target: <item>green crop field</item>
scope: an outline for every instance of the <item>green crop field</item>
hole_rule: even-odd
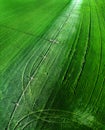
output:
[[[105,130],[105,0],[0,0],[0,130]]]

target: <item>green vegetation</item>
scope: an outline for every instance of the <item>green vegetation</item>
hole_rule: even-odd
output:
[[[40,0],[42,1],[34,0],[9,0],[11,1],[1,0],[0,3],[0,130],[105,130],[105,59],[105,14],[104,12],[105,4],[104,0],[49,0]]]

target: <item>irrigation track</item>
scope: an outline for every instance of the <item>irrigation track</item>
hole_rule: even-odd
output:
[[[53,95],[53,98],[52,101],[50,101],[50,104],[52,104],[54,100],[54,97],[56,97],[57,94],[59,90],[59,87],[57,88],[57,90],[52,90],[50,95],[49,95],[49,97],[52,95],[52,93],[56,93]],[[74,50],[71,49],[75,45],[72,43],[72,45],[69,51],[72,52],[71,55],[73,55],[73,53],[76,52],[74,51],[76,49],[74,48]],[[49,98],[48,98],[48,100],[46,98],[47,101],[43,107],[43,109],[46,108],[47,103],[49,102]],[[81,27],[81,24],[80,23],[78,28],[80,28]],[[43,88],[41,94],[43,93],[44,90],[44,87]],[[39,118],[40,118],[41,114],[44,114],[42,113],[39,115]],[[70,27],[75,26],[75,24]],[[78,33],[79,31],[77,31],[77,34],[80,34]],[[77,37],[78,40],[78,35],[75,36]],[[48,81],[45,84],[44,86],[46,86],[46,84]],[[72,40],[75,41],[76,39]],[[72,58],[72,56],[70,56]],[[62,82],[62,80],[60,82]],[[36,104],[34,103],[34,105]],[[81,23],[81,21],[80,22]],[[78,3],[78,2],[77,2]],[[67,42],[67,41],[66,41]],[[71,51],[72,50],[72,51]],[[70,54],[70,53],[69,53]],[[68,55],[67,56],[68,56]],[[62,79],[62,78],[61,78]],[[55,95],[56,94],[56,95]],[[48,96],[48,95],[47,95]],[[44,104],[44,103],[43,103]]]
[[[64,57],[67,57],[67,62],[68,63],[64,64],[64,68],[62,69],[58,80],[57,83],[54,84],[58,86],[58,87],[56,91],[54,89],[50,95],[50,97],[47,102],[45,106],[45,109],[47,105],[50,104],[49,106],[50,108],[52,104],[53,105],[55,99],[57,95],[61,89],[62,88],[62,84],[65,85],[65,80],[66,76],[65,76],[67,73],[67,71],[69,67],[69,65],[71,61],[76,50],[76,47],[78,39],[80,32],[80,31],[82,24],[83,18],[83,14],[81,14],[81,17],[78,23],[79,23],[78,27],[77,31],[78,30],[76,33],[74,39],[70,42],[72,43],[71,46],[70,50],[69,50],[67,55]],[[71,24],[71,27],[75,26],[75,24],[74,22],[72,26]],[[72,28],[71,31],[72,33]],[[67,40],[66,42],[68,42]],[[50,100],[50,103],[49,102]]]
[[[62,84],[64,79],[64,75],[66,74],[63,75],[64,72],[65,74],[67,69],[63,70],[61,70],[61,73],[59,77],[60,77],[59,82],[58,80],[57,84],[55,83],[57,86],[58,84],[58,87],[56,91],[53,87],[51,94],[50,94],[46,104],[43,106],[43,111],[45,107],[46,108],[47,104],[49,107],[50,108],[53,104],[55,99],[61,88],[60,89],[59,84]],[[72,43],[71,49],[70,47],[68,54],[64,57],[68,57],[69,58],[67,59],[72,58],[73,53],[75,52],[75,47],[74,49],[75,45],[75,42],[73,41],[77,41],[75,40],[79,38],[78,37],[79,31],[77,31],[76,35],[74,36],[77,36],[73,39],[74,40],[70,42]],[[82,17],[80,20],[80,23],[78,25],[78,30],[80,30],[82,21]],[[75,26],[74,21],[71,25],[70,23],[70,29],[71,27],[70,31],[71,30],[70,32],[72,32],[72,27]],[[39,117],[39,119],[42,113],[43,115],[43,112],[42,112]],[[65,41],[66,42],[69,40]],[[66,66],[65,64],[64,66]],[[50,101],[50,105],[49,103]],[[35,109],[35,106],[34,107]]]
[[[90,39],[89,41],[90,37],[91,23],[91,12],[91,11],[88,12],[90,12],[89,16],[90,18],[87,19],[86,29],[85,28],[83,25],[84,24],[83,20],[81,20],[80,25],[78,30],[79,30],[76,36],[77,36],[74,41],[73,45],[68,57],[68,62],[66,63],[69,63],[64,65],[67,66],[66,69],[65,69],[60,73],[64,75],[63,76],[62,81],[61,79],[62,75],[60,75],[60,79],[59,83],[60,81],[62,85],[63,83],[63,87],[66,88],[67,92],[69,89],[70,88],[67,88],[67,86],[71,88],[70,89],[73,89],[75,95],[77,86],[76,84],[78,84],[79,80],[80,76],[81,77],[83,70],[86,60],[86,57],[88,52]],[[84,58],[81,58],[82,60],[80,68],[80,72],[77,73],[79,74],[77,74],[73,84],[72,85],[70,81],[72,81],[70,78],[70,76],[74,75],[71,73],[76,69],[72,69],[71,71],[71,64],[74,64],[72,63],[74,59],[75,61],[76,54],[79,49],[79,47],[77,47],[79,44],[79,42],[81,43],[80,38],[81,38],[83,34],[82,35],[82,31],[83,27],[85,31],[86,30],[87,30],[86,37],[85,35],[86,41],[85,43],[85,40],[83,44],[86,43],[86,46],[84,46],[84,52],[83,50],[84,54],[81,56]],[[53,98],[53,99],[49,99],[53,102],[54,98],[54,96],[56,97],[59,90],[58,90],[55,96],[55,93],[53,96],[51,95]],[[86,19],[88,15],[86,17],[85,12],[86,11],[82,11],[84,12],[84,17],[81,19]],[[68,77],[68,81],[69,85],[67,85],[67,79]],[[88,25],[88,21],[90,21],[89,23]],[[65,73],[65,74],[62,73],[66,72]],[[64,90],[63,93],[65,93]],[[74,47],[75,44],[75,49]]]
[[[42,36],[41,40],[49,41],[50,43],[46,52],[46,47],[45,49],[45,53],[39,63],[36,68],[34,68],[37,72],[38,67],[40,66],[43,61],[43,59],[44,61],[46,56],[47,58],[47,55],[51,47],[55,42],[54,42],[58,36],[65,24],[65,23],[68,19],[70,15],[67,17],[67,18],[57,31],[56,35],[55,36],[52,40],[51,42],[49,38],[49,40],[45,39],[44,40]],[[33,54],[27,62],[24,68],[23,75],[22,77],[24,77],[24,74],[28,65],[30,62],[30,61],[35,54],[33,52]],[[33,66],[36,62],[38,59],[38,57],[34,62],[31,69],[32,71]],[[74,8],[74,7],[73,6],[73,8]],[[46,34],[45,33],[45,35],[46,35]],[[39,42],[40,42],[40,41],[39,40]],[[39,57],[40,57],[40,56],[39,55]],[[34,73],[35,73],[35,72],[34,71]],[[34,74],[33,73],[33,75],[34,75]],[[31,75],[30,74],[30,76],[31,76]]]
[[[20,104],[20,102],[22,99],[24,95],[24,94],[27,90],[34,77],[36,72],[40,65],[42,65],[43,60],[45,60],[45,58],[42,58],[42,59],[39,63],[35,70],[34,75],[33,73],[32,77],[28,82],[28,83],[20,96],[16,104],[12,113],[9,121],[6,129],[8,130],[10,126],[11,122],[18,107],[18,104]],[[71,12],[70,12],[68,16],[65,20],[64,22],[60,27],[57,32],[54,39],[52,40],[55,40],[61,32],[62,28],[64,27],[70,16]],[[50,49],[53,44],[52,43],[54,42],[51,42],[46,52],[45,53],[44,57],[46,57]],[[32,56],[26,64],[25,67],[23,74],[24,76],[24,73],[26,69],[26,68],[30,61],[33,56],[32,54]],[[22,77],[24,77],[23,75]],[[74,8],[74,7],[73,6],[73,8]],[[67,13],[68,13],[68,12],[67,11]]]

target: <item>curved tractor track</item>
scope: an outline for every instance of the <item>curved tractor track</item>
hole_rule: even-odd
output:
[[[1,61],[0,70],[0,130],[91,130],[105,130],[105,57],[105,14],[103,11],[105,7],[104,4],[104,0],[66,0],[63,1],[59,0],[57,2],[52,0],[49,2],[45,1],[41,3],[36,0],[34,1],[23,0],[23,2],[18,0],[15,2],[12,0],[9,2],[1,0],[0,9],[1,12],[0,17],[0,63]]]

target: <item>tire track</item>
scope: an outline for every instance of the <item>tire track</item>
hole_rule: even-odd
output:
[[[34,119],[25,124],[21,130],[25,130],[25,128],[33,122],[36,121]]]
[[[51,43],[50,41],[50,45],[45,53],[44,57],[46,57],[47,52],[49,51],[52,45],[58,36],[61,30],[65,24],[65,23],[68,19],[70,16],[70,14],[73,12],[71,12],[64,23],[60,26],[60,30],[59,28],[58,31],[55,37]],[[27,62],[27,66],[24,68],[27,68],[28,64]],[[75,5],[74,5],[72,9],[73,11],[73,9]],[[46,39],[43,40],[48,41]],[[43,57],[42,60],[44,59]],[[42,37],[42,39],[43,39],[43,38]],[[31,61],[31,58],[30,59]],[[25,73],[25,70],[24,71]]]
[[[89,4],[89,10],[90,8],[89,18],[90,16],[89,21],[88,34],[87,42],[86,49],[82,63],[81,71],[80,72],[76,80],[77,80],[76,83],[74,90],[74,93],[76,93],[76,90],[78,86],[78,84],[83,73],[84,68],[86,63],[87,56],[89,51],[90,45],[90,41],[91,27],[91,11],[90,2],[88,0]]]
[[[69,54],[68,57],[70,56],[70,58],[68,66],[66,71],[65,72],[64,77],[62,81],[62,83],[65,83],[66,78],[69,72],[69,67],[71,63],[71,59],[72,60],[75,53],[77,44],[79,37],[80,32],[82,25],[82,23],[83,17],[80,23],[80,25],[78,30],[79,30],[77,34],[77,37],[75,39]]]
[[[100,58],[99,63],[98,72],[95,83],[94,82],[94,87],[92,91],[89,99],[87,103],[86,108],[88,107],[89,103],[90,103],[94,92],[99,78],[101,66],[102,56],[102,39],[101,39],[100,40],[101,45],[100,54]],[[100,28],[99,21],[98,13],[97,15],[98,21],[99,28]],[[101,32],[100,33],[100,38],[101,38]],[[97,10],[96,12],[97,13]]]
[[[62,47],[61,51],[59,51],[58,56],[54,55],[53,58],[51,65],[49,66],[49,70],[51,70],[51,68],[53,65],[55,61],[59,61],[56,59],[58,59],[60,55],[64,48]],[[40,95],[43,91],[44,90],[47,83],[49,77],[47,76],[46,80],[41,90],[38,98],[36,99],[35,97],[34,101],[33,106],[34,109],[35,103],[36,105],[35,99],[38,100],[40,96]]]
[[[45,118],[47,116],[45,115],[52,116],[53,116],[53,113],[55,114],[57,112],[59,116],[58,118],[61,118],[68,119],[67,122],[63,122],[62,123],[67,124],[71,123],[69,121],[72,119],[70,117],[74,115],[79,118],[82,117],[77,113],[68,111],[57,109],[46,109],[42,110],[42,109],[35,112],[32,112],[24,116],[24,117],[19,120],[19,123],[18,121],[13,130],[16,130],[19,126],[19,124],[22,124],[20,123],[29,117],[33,116],[33,114],[36,118],[35,117],[34,121],[41,120],[45,122],[53,123],[57,124],[55,123],[61,123],[61,122],[57,121],[59,122],[54,121],[52,122],[48,120]],[[42,117],[44,114],[45,116],[44,118],[43,118],[37,115],[41,114],[39,113],[43,113]],[[87,121],[91,122],[91,119],[87,118]],[[57,118],[55,116],[51,118],[53,119],[54,117],[54,119]],[[50,113],[51,111],[52,113]]]
[[[64,84],[66,84],[66,85],[69,84],[69,79],[71,77],[71,74],[73,72],[74,69],[73,69],[70,71],[71,68],[70,66],[71,66],[72,62],[74,58],[73,57],[75,56],[75,53],[76,53],[77,44],[79,40],[80,34],[82,29],[82,24],[83,24],[83,21],[81,21],[81,25],[80,25],[81,26],[79,31],[77,39],[75,40],[75,43],[76,45],[74,49],[74,51],[71,60],[69,60],[70,61],[70,64],[69,64],[68,70],[66,71],[65,78],[64,78]],[[66,78],[68,78],[66,79]],[[83,18],[84,19],[84,18]],[[70,72],[71,72],[71,73]],[[68,83],[67,82],[68,82]],[[68,85],[69,86],[69,85]]]
[[[45,104],[44,109],[46,106]],[[51,101],[53,102],[55,100]],[[47,102],[49,101],[48,99]],[[82,21],[82,20],[81,19],[81,21]],[[52,93],[53,93],[53,92],[52,91]],[[57,94],[56,93],[56,95],[57,95]],[[54,96],[55,98],[55,95]],[[47,103],[46,102],[46,104],[47,104]],[[51,103],[51,104],[52,104],[52,103]]]
[[[88,38],[87,41],[86,43],[87,43],[85,47],[86,49],[84,50],[86,50],[84,54],[83,61],[81,62],[82,64],[81,70],[80,71],[77,75],[77,77],[73,83],[72,86],[75,86],[74,90],[73,90],[75,95],[76,91],[77,85],[82,74],[85,63],[86,59],[86,54],[87,56],[89,46],[88,42]],[[69,79],[71,76],[71,74],[68,78],[68,84],[69,84]],[[72,58],[72,60],[74,59],[76,58]],[[78,41],[79,43],[79,38]],[[70,66],[69,68],[71,68]],[[90,25],[89,24],[89,26],[90,26]],[[88,30],[89,30],[89,29],[88,28]],[[80,37],[80,36],[79,35],[79,37]],[[76,53],[76,52],[75,51],[75,53]],[[74,55],[75,57],[75,54]],[[71,62],[71,64],[72,64],[72,63]],[[71,71],[71,73],[72,73],[72,72]],[[69,85],[68,85],[68,86],[69,86]]]
[[[18,107],[18,105],[17,104],[20,104],[21,101],[24,95],[24,94],[28,88],[33,79],[30,79],[26,87],[22,93],[21,94],[17,101],[17,103],[15,106],[12,113],[11,114],[10,119],[8,123],[6,128],[5,129],[5,130],[9,130],[9,128],[11,124],[11,122],[13,118]],[[56,38],[59,34],[67,21],[69,17],[65,20],[65,21],[61,26],[54,40],[56,39]],[[47,53],[49,51],[51,46],[52,46],[52,44],[51,42],[49,49],[48,47]],[[43,60],[42,58],[42,60],[39,65],[41,65],[41,64]],[[45,55],[46,57],[47,52]],[[35,75],[31,76],[34,77],[34,76]],[[36,71],[35,70],[35,72],[36,72]]]
[[[27,83],[26,84],[26,85],[25,85],[24,80],[25,82],[24,76],[25,78],[26,69],[28,68],[28,64],[29,66],[31,61],[34,57],[36,53],[37,54],[38,51],[40,52],[38,58],[36,58],[35,62],[37,63],[39,59],[39,58],[46,49],[47,45],[47,43],[45,47],[44,45],[44,48],[41,53],[39,50],[42,48],[40,44],[39,48],[35,51],[35,53],[33,53],[33,54],[27,62],[23,70],[22,77],[22,86],[23,92],[25,87],[26,86],[27,86]],[[41,58],[35,69],[37,73],[38,67],[40,64],[42,60]],[[28,79],[27,80],[28,83],[30,79],[32,79],[34,79],[34,77],[30,76],[28,77],[26,78],[30,78]],[[45,55],[47,53],[46,51]],[[28,76],[28,74],[26,75]],[[38,45],[39,45],[39,44],[38,43]],[[43,55],[43,57],[44,57],[44,56]],[[43,59],[44,61],[44,58]],[[25,95],[24,94],[24,96],[25,96]],[[25,100],[25,97],[24,98]]]
[[[98,14],[98,10],[96,4],[95,5],[97,14],[99,23],[100,31],[101,40],[101,44],[100,57],[100,64],[99,62],[100,66],[99,64],[99,70],[97,78],[97,83],[96,81],[95,87],[97,85],[100,74],[101,69],[102,59],[103,50],[102,47],[103,49],[102,41],[102,37],[101,24],[100,26],[101,22],[100,24],[100,18]],[[92,112],[94,112],[95,105],[98,103],[100,96],[101,95],[103,94],[101,94],[103,89],[103,84],[100,89],[99,94],[97,96],[96,102],[95,100],[93,106],[94,106]],[[96,3],[95,0],[94,3]]]
[[[53,95],[53,99],[51,99],[52,103],[50,104],[53,104],[55,98],[59,90],[59,88],[56,93],[54,92],[56,94]],[[82,18],[79,25],[81,25],[82,24],[83,16]],[[71,55],[72,50],[71,48],[70,51],[69,55]],[[78,30],[78,34],[79,34],[79,30],[81,29],[77,29]],[[73,48],[74,44],[72,44],[72,48]],[[64,82],[62,81],[60,80],[60,82]],[[53,90],[52,93],[51,95],[53,94]],[[78,27],[80,28],[80,26]],[[61,77],[63,76],[59,76]],[[69,56],[68,55],[68,57],[69,57]],[[61,71],[61,73],[62,73],[62,72]],[[61,79],[62,78],[60,78],[60,79]],[[63,78],[62,79],[63,81]],[[47,100],[47,102],[48,102],[48,101]],[[47,104],[47,103],[46,102],[46,104]],[[45,106],[46,106],[46,105],[45,104]],[[50,97],[51,97],[51,96],[50,96]]]

